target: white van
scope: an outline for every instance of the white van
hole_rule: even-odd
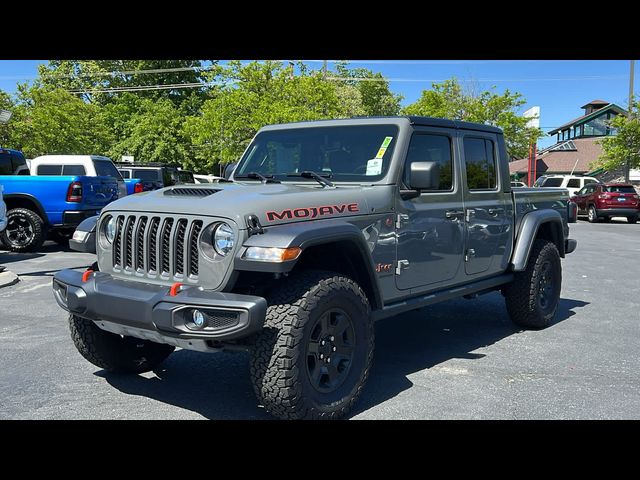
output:
[[[30,160],[29,167],[31,175],[51,175],[55,176],[68,175],[107,176],[113,177],[117,180],[119,188],[119,199],[127,195],[127,188],[122,176],[110,158],[104,156],[90,155],[43,155]]]
[[[536,180],[533,187],[540,187],[544,188],[549,187],[554,187],[567,188],[572,196],[584,186],[590,183],[599,183],[599,180],[593,177],[569,175],[543,175]]]

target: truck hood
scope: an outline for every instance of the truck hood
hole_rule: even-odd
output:
[[[236,182],[208,185],[180,185],[128,196],[110,204],[103,211],[123,211],[166,214],[208,216],[233,220],[242,228],[246,227],[246,215],[254,214],[258,217],[262,225],[271,225],[336,217],[360,215],[375,212],[387,211],[392,207],[384,202],[375,202],[372,208],[369,192],[385,186],[340,186],[324,188],[316,184],[305,185],[250,182],[240,183]],[[379,198],[389,198],[389,195],[373,195]]]

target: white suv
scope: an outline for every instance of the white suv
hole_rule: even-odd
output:
[[[0,232],[1,232],[5,229],[7,224],[6,211],[6,205],[3,200],[3,185],[0,184]]]
[[[534,184],[534,187],[544,187],[542,188],[552,187],[567,188],[572,196],[579,190],[586,185],[592,183],[597,183],[600,181],[593,177],[566,175],[545,175],[538,178]]]

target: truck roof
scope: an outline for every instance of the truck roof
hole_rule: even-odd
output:
[[[108,157],[99,155],[67,155],[61,154],[59,155],[56,154],[52,155],[42,155],[34,158],[32,161],[52,161],[62,162],[66,161],[83,162],[89,160],[112,160]]]
[[[439,118],[419,116],[369,116],[367,117],[357,117],[342,119],[316,120],[304,121],[265,126],[260,130],[270,130],[297,127],[331,126],[348,125],[361,125],[372,124],[399,123],[399,121],[406,121],[410,124],[424,126],[428,126],[483,131],[494,133],[503,134],[502,130],[496,127],[484,124]]]

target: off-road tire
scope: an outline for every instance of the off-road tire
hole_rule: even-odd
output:
[[[503,289],[508,312],[513,322],[518,325],[526,328],[539,329],[547,327],[555,316],[559,302],[562,277],[561,263],[559,253],[554,243],[541,239],[535,239],[525,271],[515,273],[513,281]],[[547,300],[541,305],[544,286],[549,284],[543,279],[545,271],[552,277],[552,287],[546,294]]]
[[[336,419],[344,417],[351,409],[361,394],[367,379],[372,362],[374,347],[374,331],[368,299],[358,284],[351,279],[333,272],[317,271],[308,271],[286,277],[267,297],[269,304],[263,329],[256,339],[252,348],[250,372],[255,392],[261,405],[272,415],[281,419]],[[346,316],[354,338],[352,356],[348,369],[343,369],[343,382],[330,392],[322,392],[313,384],[321,375],[313,381],[310,364],[317,368],[316,361],[323,367],[319,360],[319,353],[311,351],[311,344],[324,315],[328,315],[329,323],[334,322],[332,315],[337,309],[343,312],[335,322],[342,321]],[[344,366],[344,361],[340,359],[340,366]]]
[[[125,373],[142,373],[152,370],[165,360],[174,350],[174,346],[162,344],[127,336],[123,336],[102,330],[92,321],[70,314],[69,323],[72,339],[79,353],[87,360],[96,366],[110,372]]]
[[[43,219],[36,213],[31,210],[24,208],[17,208],[7,211],[7,224],[14,218],[18,218],[23,222],[28,225],[31,229],[30,237],[27,243],[21,245],[14,242],[9,239],[9,231],[8,227],[1,233],[2,242],[6,248],[13,252],[34,252],[40,249],[46,239],[46,229]]]
[[[638,218],[637,214],[636,216],[628,216],[627,218],[627,222],[631,224],[633,224],[637,223],[638,219]]]
[[[594,205],[590,205],[587,210],[588,220],[591,223],[597,223],[599,220],[598,216],[597,211]]]

